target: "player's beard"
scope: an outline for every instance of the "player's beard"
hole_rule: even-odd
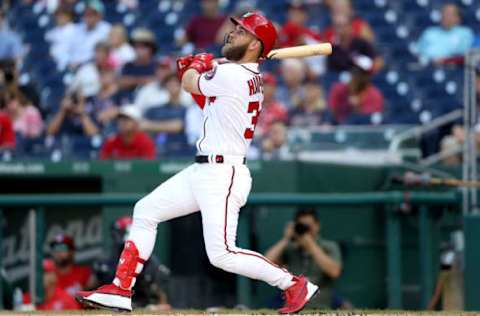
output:
[[[227,44],[223,46],[222,50],[222,54],[229,60],[233,61],[237,61],[241,60],[244,56],[247,50],[249,43],[246,43],[246,44],[234,46],[231,46]]]

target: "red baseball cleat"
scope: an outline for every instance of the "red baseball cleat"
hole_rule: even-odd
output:
[[[131,290],[125,290],[120,288],[113,284],[108,284],[101,287],[93,291],[81,291],[77,292],[75,298],[82,304],[90,307],[97,308],[107,309],[119,312],[132,312],[132,306],[131,302],[132,292]]]
[[[297,276],[293,277],[294,284],[284,291],[285,305],[277,311],[281,314],[297,313],[303,309],[308,302],[318,291],[318,286],[317,286],[310,282],[303,276],[295,277]]]

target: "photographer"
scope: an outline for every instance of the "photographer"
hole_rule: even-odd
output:
[[[84,98],[77,93],[73,93],[64,97],[61,103],[61,107],[50,122],[47,129],[47,134],[51,135],[66,134],[72,136],[88,136],[90,137],[96,135],[99,131],[95,123],[85,108]]]
[[[272,261],[278,264],[287,266],[290,271],[295,274],[303,274],[312,282],[319,285],[320,289],[319,293],[313,298],[309,306],[313,308],[328,308],[333,307],[334,303],[334,280],[340,276],[342,267],[340,250],[338,244],[335,242],[322,239],[320,235],[320,223],[314,209],[308,208],[298,210],[296,214],[293,222],[289,222],[286,227],[284,233],[284,237],[274,245],[267,251],[265,256]]]

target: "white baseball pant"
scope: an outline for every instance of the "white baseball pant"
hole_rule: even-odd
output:
[[[196,212],[201,211],[204,238],[207,255],[211,264],[223,270],[251,278],[264,281],[283,290],[292,285],[292,275],[287,271],[279,267],[258,253],[236,247],[236,239],[238,219],[240,208],[246,203],[252,181],[249,170],[244,164],[235,165],[229,164],[196,163],[186,168],[163,183],[149,194],[136,203],[133,215],[133,222],[128,240],[133,241],[137,247],[141,258],[147,260],[152,253],[156,237],[156,230],[159,223]]]

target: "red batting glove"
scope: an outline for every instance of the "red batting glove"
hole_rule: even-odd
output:
[[[200,53],[202,54],[198,54],[193,57],[193,60],[187,68],[188,69],[193,69],[197,70],[200,74],[210,70],[213,68],[213,61],[214,55],[209,53]]]
[[[177,71],[177,75],[179,80],[181,81],[183,76],[183,75],[193,61],[195,56],[189,55],[186,56],[180,57],[176,59]]]

